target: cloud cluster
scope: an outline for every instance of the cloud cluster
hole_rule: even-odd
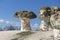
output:
[[[11,22],[9,21],[4,21],[8,24]]]
[[[0,24],[3,23],[15,26],[20,26],[20,23],[18,22],[11,21],[0,19]],[[39,24],[37,23],[33,24],[34,25],[31,24],[32,31],[33,30],[38,30],[39,28]]]
[[[2,19],[0,19],[0,24],[3,23],[10,24],[11,25],[20,26],[19,22],[15,22]]]
[[[3,23],[5,21],[2,19],[0,19],[0,23]]]

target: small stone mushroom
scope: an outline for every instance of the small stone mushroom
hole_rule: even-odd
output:
[[[45,21],[48,22],[49,22],[51,14],[50,15],[51,9],[51,8],[47,6],[46,7],[42,7],[39,11],[39,17],[40,19]]]
[[[42,7],[39,11],[39,18],[42,20],[40,25],[40,29],[43,30],[47,30],[47,31],[51,29],[52,28],[50,22],[51,10],[51,8],[47,6],[46,7]],[[42,23],[42,21],[43,21],[43,22]]]
[[[21,12],[17,12],[13,15],[16,17],[20,19],[21,21],[21,29],[22,31],[31,30],[30,23],[30,19],[36,18],[36,14],[35,16],[34,12],[30,11],[19,11]]]

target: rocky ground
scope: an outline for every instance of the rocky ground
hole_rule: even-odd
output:
[[[51,31],[1,31],[0,34],[0,40],[53,40],[53,32]]]

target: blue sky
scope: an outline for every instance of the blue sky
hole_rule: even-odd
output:
[[[16,18],[13,16],[16,11],[20,11],[20,10],[28,10],[28,11],[33,11],[38,16],[39,13],[39,9],[44,6],[57,6],[60,7],[60,0],[0,0],[0,25],[2,25],[2,21],[4,25],[6,24],[5,22],[9,23],[9,22],[12,22],[12,24],[17,23],[19,26],[20,20]],[[39,25],[41,22],[41,20],[38,17],[34,19],[33,19],[30,22],[32,29],[34,29],[34,26],[36,26]],[[4,22],[3,21],[4,21]]]

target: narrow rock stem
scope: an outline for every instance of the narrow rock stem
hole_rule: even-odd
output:
[[[30,23],[30,19],[21,19],[21,31],[30,30],[31,30]]]

